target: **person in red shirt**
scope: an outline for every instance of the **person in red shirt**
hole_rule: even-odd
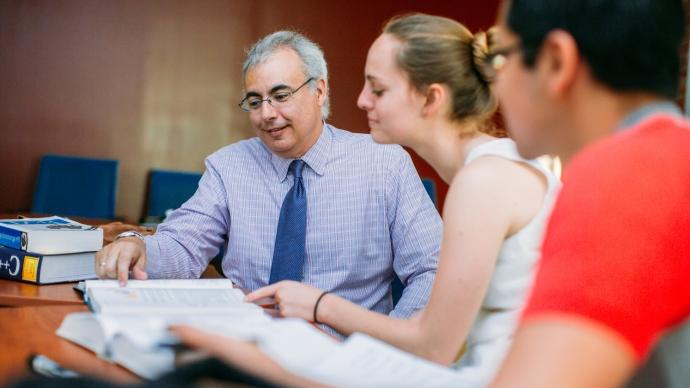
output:
[[[613,387],[626,383],[660,337],[690,318],[690,288],[687,277],[690,272],[690,123],[683,118],[674,103],[679,85],[679,48],[685,28],[682,0],[649,0],[629,1],[607,0],[515,0],[504,4],[502,20],[503,28],[492,62],[497,71],[496,89],[508,127],[523,158],[546,153],[559,155],[564,163],[563,187],[548,225],[537,278],[512,347],[493,386],[500,387]]]

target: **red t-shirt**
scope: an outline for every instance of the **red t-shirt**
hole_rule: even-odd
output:
[[[531,298],[523,316],[523,321],[544,313],[555,313],[582,317],[601,323],[617,332],[630,343],[640,358],[644,357],[656,338],[668,328],[690,316],[690,122],[674,116],[657,114],[627,130],[589,146],[574,158],[563,177],[563,187],[555,206],[547,229],[540,266]]]

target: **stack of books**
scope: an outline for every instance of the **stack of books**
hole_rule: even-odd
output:
[[[3,278],[41,284],[65,282],[96,278],[95,267],[95,254],[102,247],[103,233],[101,229],[76,222],[67,218],[53,216],[41,218],[8,219],[0,220],[0,278]]]

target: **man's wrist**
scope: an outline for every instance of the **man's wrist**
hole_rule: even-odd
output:
[[[121,233],[117,235],[113,241],[116,241],[123,238],[130,237],[135,237],[139,239],[143,242],[145,242],[144,237],[142,234],[136,231],[132,230],[128,231],[126,231]]]

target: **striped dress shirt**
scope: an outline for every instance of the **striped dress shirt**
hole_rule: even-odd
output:
[[[375,144],[369,135],[351,133],[326,124],[317,142],[301,159],[307,162],[302,174],[307,196],[307,220],[304,282],[336,294],[369,309],[399,317],[407,317],[426,305],[435,274],[442,232],[441,219],[425,190],[408,154],[400,146]],[[206,158],[206,169],[195,194],[160,225],[155,235],[146,238],[148,272],[151,278],[198,278],[224,243],[226,247],[222,263],[223,273],[235,283],[251,291],[268,284],[281,203],[294,181],[287,171],[291,160],[276,156],[256,137],[224,147]],[[401,299],[393,311],[390,283],[396,273],[406,286]]]

